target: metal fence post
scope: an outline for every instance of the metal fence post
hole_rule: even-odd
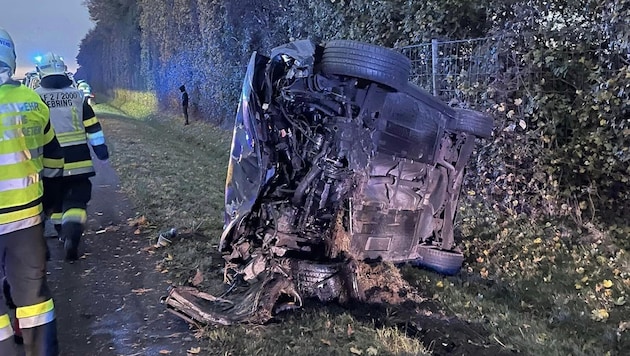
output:
[[[438,43],[437,39],[432,39],[431,43],[432,51],[432,79],[433,95],[436,96],[438,95],[437,83],[438,61]]]

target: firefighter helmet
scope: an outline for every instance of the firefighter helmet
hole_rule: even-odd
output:
[[[42,78],[46,77],[50,75],[66,75],[67,67],[64,62],[62,58],[58,55],[51,52],[47,52],[43,57],[41,62],[38,67],[39,73]]]
[[[6,30],[0,28],[0,61],[9,67],[11,75],[14,74],[16,67],[16,58],[15,49],[13,41],[11,37]]]

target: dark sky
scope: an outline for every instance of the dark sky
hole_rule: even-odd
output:
[[[80,42],[85,35],[94,25],[90,19],[87,9],[84,4],[84,0],[0,0],[0,27],[8,31],[14,40],[17,54],[18,68],[16,72],[16,77],[22,77],[26,71],[34,70],[34,57],[50,51],[54,52],[62,56],[69,70],[74,72],[77,66],[76,59]]]

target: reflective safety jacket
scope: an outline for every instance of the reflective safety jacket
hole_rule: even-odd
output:
[[[105,139],[101,127],[91,107],[85,102],[81,91],[73,87],[51,88],[41,86],[35,90],[50,109],[50,119],[55,130],[60,144],[64,152],[65,163],[63,177],[93,176],[95,173],[88,144],[95,146],[105,144]]]
[[[43,210],[42,201],[44,192],[42,179],[57,177],[61,175],[64,163],[61,149],[49,120],[49,109],[34,91],[16,82],[0,85],[0,235],[27,228],[41,223],[41,214]]]

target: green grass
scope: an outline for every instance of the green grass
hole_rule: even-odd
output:
[[[630,313],[627,302],[630,291],[630,255],[618,245],[624,242],[590,224],[582,227],[560,219],[533,222],[525,217],[498,217],[480,205],[467,205],[463,202],[462,209],[461,228],[466,236],[476,236],[464,242],[465,252],[468,260],[461,277],[443,278],[414,269],[406,269],[404,275],[417,287],[433,294],[435,298],[465,320],[485,323],[500,343],[510,349],[537,355],[620,355],[630,347],[629,323]]]
[[[117,89],[114,92],[114,97],[111,103],[111,105],[117,108],[128,115],[137,119],[146,119],[159,112],[157,96],[152,92]]]

